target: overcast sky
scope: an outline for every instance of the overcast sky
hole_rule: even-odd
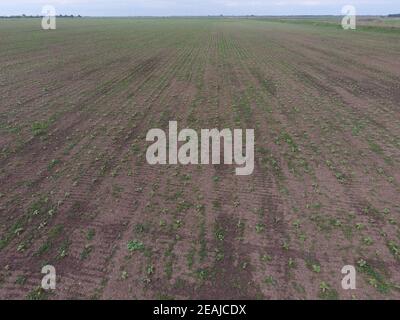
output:
[[[335,14],[340,15],[342,6],[350,3],[357,8],[358,14],[372,14],[381,15],[391,13],[400,13],[400,0],[201,0],[79,0],[0,0],[0,15],[29,14],[41,14],[42,5],[54,5],[58,14],[79,14],[89,16],[144,16],[148,15],[159,16],[182,15],[245,15],[249,14],[260,15],[327,14]]]

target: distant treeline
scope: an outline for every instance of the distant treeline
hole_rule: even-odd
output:
[[[27,15],[23,14],[21,15],[4,16],[0,16],[0,19],[7,19],[24,18],[43,18],[43,15]],[[79,15],[57,15],[54,17],[61,18],[80,18],[83,16]]]
[[[263,18],[278,19],[283,18],[288,19],[292,18],[297,19],[315,19],[316,17],[321,18],[331,18],[338,17],[338,15],[284,15],[276,16],[254,15],[229,15],[225,16],[221,14],[221,15],[196,16],[166,16],[162,17],[157,16],[157,18],[191,18],[189,17],[198,18],[221,18],[219,17],[228,18]],[[0,15],[0,19],[6,19],[27,18],[43,18],[43,15],[29,15],[21,14],[23,15],[1,16]],[[57,18],[82,18],[82,15],[56,15]],[[151,16],[126,16],[124,17],[118,17],[121,18],[155,18]],[[382,18],[386,17],[391,18],[400,18],[400,13],[398,14],[389,14],[386,16],[379,16]],[[101,18],[106,18],[105,16]]]

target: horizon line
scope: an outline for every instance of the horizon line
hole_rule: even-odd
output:
[[[249,17],[341,17],[344,15],[334,14],[287,14],[265,15],[248,14],[238,15],[226,15],[222,14],[218,15],[92,15],[70,14],[58,14],[55,16],[61,16],[70,17],[70,16],[86,18],[147,18],[145,17],[154,18],[185,17]],[[0,17],[37,17],[43,17],[43,15],[37,14],[28,14],[20,13],[22,14],[4,15],[0,14]],[[399,13],[375,14],[363,14],[357,15],[360,17],[386,17],[392,15],[400,15],[400,11]]]

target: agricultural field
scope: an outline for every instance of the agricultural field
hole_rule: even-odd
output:
[[[395,18],[375,16],[357,16],[357,29],[365,31],[386,32],[391,32],[398,33],[400,30],[400,18]],[[291,23],[305,24],[317,26],[327,26],[342,30],[341,22],[343,18],[336,16],[312,16],[298,17],[294,16],[294,17],[264,17],[263,21],[266,18],[270,21],[286,22]]]
[[[57,19],[57,30],[41,30],[40,19],[0,19],[0,299],[400,299],[400,28],[379,26],[347,31],[317,23],[246,18],[72,19]],[[146,133],[153,128],[168,130],[169,121],[177,121],[179,128],[244,128],[255,129],[255,167],[252,176],[236,176],[232,165],[149,165],[146,160]],[[57,269],[57,290],[41,290],[42,266],[49,264]],[[357,290],[342,290],[342,270],[346,264],[355,266],[357,273]]]

